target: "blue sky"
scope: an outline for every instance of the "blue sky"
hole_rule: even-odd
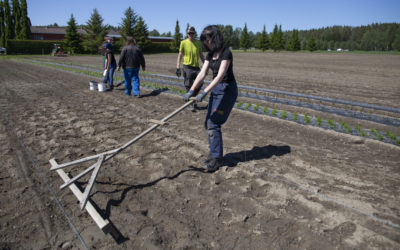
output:
[[[168,0],[143,0],[139,1],[119,0],[112,1],[96,0],[67,0],[63,1],[45,0],[28,0],[28,14],[33,25],[46,25],[56,23],[61,26],[66,25],[72,13],[78,24],[84,24],[89,20],[94,8],[96,8],[104,20],[103,24],[117,26],[121,24],[124,11],[130,6],[135,12],[143,17],[150,30],[156,29],[161,33],[170,31],[174,32],[176,19],[179,21],[181,32],[186,28],[187,22],[199,31],[209,24],[220,24],[243,28],[245,23],[250,31],[257,32],[262,30],[265,23],[267,32],[271,32],[275,24],[282,24],[282,30],[321,28],[336,25],[347,25],[354,26],[367,25],[373,23],[400,22],[400,0],[332,0],[328,1],[318,0],[276,0],[272,1],[264,0],[236,0],[224,1],[202,0],[198,1]]]

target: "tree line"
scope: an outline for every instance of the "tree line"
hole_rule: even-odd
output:
[[[286,50],[290,51],[307,50],[311,51],[320,50],[335,50],[339,49],[348,50],[381,51],[391,51],[395,50],[400,51],[400,24],[396,23],[384,23],[380,24],[376,23],[371,25],[354,27],[348,26],[336,26],[321,28],[319,29],[282,31],[282,26],[275,24],[272,32],[267,34],[265,24],[262,31],[255,33],[248,30],[246,23],[243,28],[233,28],[232,25],[218,25],[224,37],[224,42],[225,46],[235,49],[240,49],[247,50],[252,48],[256,48],[263,51],[271,49],[275,51]],[[176,24],[173,43],[177,44],[183,36],[179,31],[179,23],[177,20]],[[156,35],[161,35],[157,30],[152,30],[149,34]],[[170,32],[162,34],[172,36]]]
[[[275,24],[272,32],[268,33],[264,24],[263,30],[256,33],[249,31],[246,22],[243,28],[235,28],[231,25],[218,25],[224,37],[225,46],[235,49],[242,49],[246,50],[256,48],[263,51],[268,50],[278,51],[283,50],[295,51],[302,50],[334,50],[338,49],[376,51],[400,51],[400,23],[376,23],[364,26],[353,27],[349,26],[336,26],[307,30],[300,30],[282,31],[282,26]],[[103,18],[95,8],[85,25],[78,25],[72,13],[68,22],[64,44],[67,51],[71,53],[97,53],[99,48],[108,32],[112,30],[118,31],[123,38],[113,45],[117,51],[122,47],[128,36],[133,36],[137,40],[137,44],[143,49],[151,45],[148,36],[163,36],[174,37],[169,46],[170,51],[177,51],[180,43],[184,36],[180,32],[179,21],[176,22],[174,35],[170,32],[160,34],[155,28],[150,33],[144,19],[129,6],[123,14],[121,26],[117,27],[103,24]],[[29,39],[31,22],[28,16],[26,0],[11,0],[11,7],[9,0],[0,0],[0,47],[7,47],[7,41],[12,39],[23,40]],[[83,29],[87,32],[82,35],[78,33],[78,27]],[[51,27],[59,27],[55,22]]]
[[[233,29],[231,25],[220,25],[220,29],[224,35],[225,45],[237,49],[242,49],[246,50],[250,48],[257,48],[263,50],[271,49],[275,51],[284,50],[294,51],[301,50],[307,50],[311,51],[318,50],[331,50],[342,49],[353,50],[376,51],[391,51],[395,50],[400,51],[400,24],[396,23],[384,23],[380,24],[376,23],[371,25],[354,27],[348,26],[336,26],[307,30],[299,30],[295,29],[290,31],[282,31],[281,25],[275,24],[273,31],[269,35],[266,31],[265,24],[262,31],[256,33],[248,32],[246,23],[243,29],[239,28]]]
[[[27,4],[26,0],[11,0],[12,4],[11,6],[8,0],[0,1],[0,47],[7,47],[7,40],[12,39],[27,40],[30,36],[30,28],[31,24],[30,20],[28,16],[27,8]]]

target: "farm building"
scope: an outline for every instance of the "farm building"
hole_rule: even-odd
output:
[[[34,40],[64,40],[65,38],[66,31],[66,27],[57,27],[37,26],[31,26],[31,39]],[[162,37],[150,36],[148,37],[151,42],[169,42],[173,40],[173,37]],[[118,31],[112,30],[110,30],[107,35],[107,36],[113,38],[114,40],[118,40],[122,37],[121,36]],[[77,30],[79,34],[86,34],[85,30],[81,28],[78,28]]]
[[[66,31],[66,27],[57,27],[37,26],[32,26],[30,27],[31,33],[31,39],[34,40],[64,40],[65,38]],[[77,30],[80,35],[81,33],[81,35],[86,33],[83,29],[79,28]]]

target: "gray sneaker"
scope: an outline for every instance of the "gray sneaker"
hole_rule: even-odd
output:
[[[195,112],[195,108],[193,103],[189,105],[188,108],[190,111]]]
[[[210,159],[214,159],[210,156],[207,157],[207,158],[201,161],[202,165],[205,166],[212,160]]]

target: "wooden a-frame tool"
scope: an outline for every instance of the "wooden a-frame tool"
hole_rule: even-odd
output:
[[[83,194],[79,191],[78,195],[73,191],[77,197],[80,202],[81,209],[85,208],[89,198],[91,191],[101,167],[104,163],[149,133],[158,127],[165,124],[167,120],[171,118],[180,112],[195,101],[195,98],[191,98],[190,100],[160,121],[152,119],[148,121],[155,124],[131,140],[120,147],[98,154],[62,164],[58,164],[54,158],[50,160],[51,168],[50,170],[57,170],[58,173],[63,179],[65,183],[60,186],[60,190],[70,186],[71,190],[77,188],[74,183],[76,181],[90,172],[93,171],[93,172],[85,189]],[[66,174],[63,170],[64,168],[92,160],[96,160],[96,163],[95,163],[83,171],[79,174],[72,178],[65,178]],[[90,211],[86,209],[91,214],[92,218],[97,217],[97,215],[93,216]]]

